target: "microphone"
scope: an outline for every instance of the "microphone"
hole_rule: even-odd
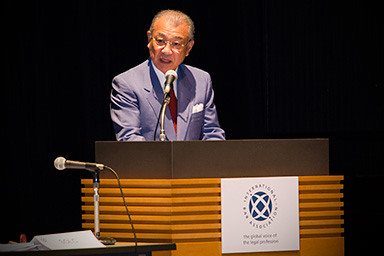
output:
[[[59,170],[70,169],[85,169],[89,171],[93,172],[97,170],[102,170],[104,169],[104,165],[103,164],[93,163],[83,162],[67,160],[63,157],[57,157],[54,162],[54,164],[55,168]]]
[[[165,92],[163,101],[161,109],[159,113],[155,130],[154,135],[154,141],[156,141],[157,130],[158,128],[159,122],[160,124],[160,141],[165,141],[166,135],[165,137],[164,123],[166,107],[167,107],[170,101],[170,90],[171,92],[173,86],[173,82],[178,78],[177,72],[173,70],[168,70],[165,74],[166,79],[165,84],[164,92]]]
[[[114,175],[116,177],[125,208],[127,214],[132,228],[134,238],[135,246],[135,250],[137,253],[137,238],[135,229],[130,215],[124,195],[119,176],[112,168],[108,166],[103,164],[84,162],[67,160],[63,157],[57,157],[54,162],[55,168],[59,170],[70,169],[85,169],[93,172],[94,208],[94,231],[96,238],[100,240],[102,243],[107,245],[114,244],[115,239],[107,237],[100,237],[100,231],[99,204],[99,200],[100,196],[98,191],[100,186],[99,174],[98,170],[107,170],[111,171]]]
[[[172,70],[168,70],[165,75],[166,79],[165,86],[165,94],[168,94],[171,90],[173,86],[173,83],[176,79],[177,81],[178,76],[176,72],[177,71]]]

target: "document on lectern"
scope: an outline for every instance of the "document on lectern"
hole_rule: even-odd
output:
[[[239,253],[256,252],[279,251],[291,251],[300,249],[299,240],[299,213],[298,190],[298,177],[270,177],[266,178],[253,178],[221,179],[222,239],[222,253]]]

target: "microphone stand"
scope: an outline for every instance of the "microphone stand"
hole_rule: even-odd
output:
[[[161,110],[158,117],[154,133],[154,139],[152,140],[156,141],[157,130],[160,121],[160,132],[159,137],[160,141],[165,141],[166,139],[165,131],[164,127],[165,117],[166,108],[168,105],[170,101],[170,92],[173,87],[173,83],[177,78],[177,73],[173,70],[168,70],[165,74],[166,79],[164,91],[165,93]]]
[[[99,171],[103,170],[104,166],[101,168],[97,167],[92,170],[93,176],[93,180],[94,200],[94,229],[95,237],[102,243],[106,245],[111,245],[115,244],[116,240],[114,238],[108,237],[101,237],[100,234],[100,228],[99,199],[99,190],[100,186]]]
[[[102,164],[87,163],[74,161],[68,161],[69,167],[64,166],[67,161],[64,157],[59,157],[54,161],[55,166],[58,170],[62,170],[66,168],[85,169],[91,172],[93,176],[94,206],[94,232],[95,236],[99,241],[105,245],[112,245],[116,243],[116,239],[108,237],[100,237],[100,223],[99,200],[99,193],[100,183],[99,172],[106,169],[112,172],[115,176],[118,182],[121,194],[127,214],[129,218],[134,236],[135,244],[135,252],[137,252],[137,239],[136,234],[128,208],[125,199],[118,174],[111,168]]]
[[[94,231],[96,238],[99,238],[100,236],[100,229],[99,222],[100,224],[99,217],[99,192],[98,192],[100,185],[99,173],[99,169],[96,168],[93,173],[93,181],[94,199]]]
[[[159,137],[160,141],[165,141],[166,139],[165,131],[164,127],[165,117],[165,112],[168,105],[170,101],[170,94],[168,93],[166,94],[165,94],[163,103],[160,114],[160,120],[161,118],[160,127],[160,133]]]

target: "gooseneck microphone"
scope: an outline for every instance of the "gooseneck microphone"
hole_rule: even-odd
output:
[[[104,169],[104,165],[103,164],[93,163],[84,162],[67,160],[63,157],[57,157],[54,162],[54,164],[55,168],[59,170],[70,169],[85,169],[89,171],[93,172],[96,170],[102,170]]]

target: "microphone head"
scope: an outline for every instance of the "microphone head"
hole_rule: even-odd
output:
[[[177,80],[178,76],[176,71],[173,70],[169,70],[165,73],[165,77],[171,76],[170,75],[174,77],[174,80]]]
[[[66,168],[65,165],[66,159],[63,157],[57,157],[54,162],[54,165],[56,169],[60,170],[64,170]]]

